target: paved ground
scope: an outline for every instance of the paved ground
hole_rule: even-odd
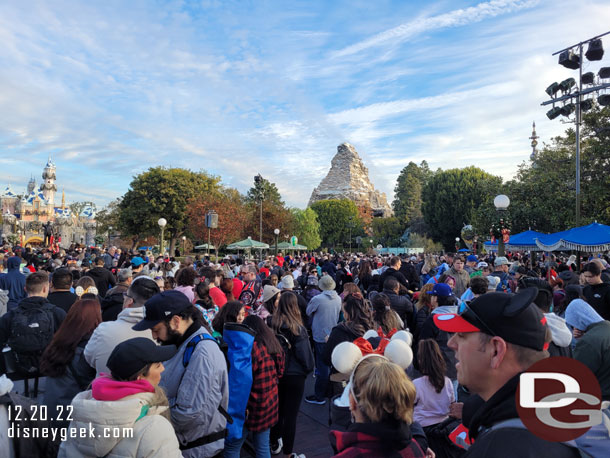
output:
[[[322,406],[307,403],[303,400],[300,410],[297,426],[297,431],[295,441],[295,452],[304,454],[308,458],[324,458],[332,456],[333,452],[330,446],[328,421],[329,415],[329,407],[328,403]],[[305,397],[313,392],[314,379],[310,375],[306,381],[305,392]],[[44,383],[45,379],[41,377],[40,381],[38,401],[42,401],[42,395],[44,391]],[[15,382],[14,390],[23,395],[23,382]],[[245,448],[242,451],[242,457],[252,457]],[[30,387],[33,388],[33,382],[30,382]],[[278,458],[284,456],[278,454]]]

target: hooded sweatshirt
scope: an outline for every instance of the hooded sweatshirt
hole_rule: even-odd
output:
[[[70,436],[71,431],[67,432],[69,439],[61,444],[58,458],[93,457],[123,458],[127,456],[137,458],[152,457],[177,458],[182,457],[173,427],[166,417],[169,412],[166,398],[161,389],[155,390],[148,381],[119,382],[106,377],[100,377],[93,382],[91,390],[79,393],[73,400],[73,420],[70,425],[70,430],[78,430],[82,428],[89,433],[83,435],[77,432],[74,438]]]
[[[7,274],[0,274],[0,289],[8,291],[9,300],[8,303],[8,311],[16,307],[20,301],[26,297],[25,286],[25,276],[19,271],[21,260],[18,256],[13,256],[8,258],[7,263]]]
[[[547,320],[547,324],[551,331],[552,339],[552,343],[549,348],[549,353],[553,356],[570,356],[570,346],[572,339],[572,333],[568,327],[564,319],[552,313],[544,313]]]
[[[582,336],[576,339],[576,343],[573,353],[574,358],[589,367],[599,381],[602,391],[602,398],[605,400],[610,400],[610,322],[605,320],[588,304],[584,301],[579,299],[574,299],[568,306],[566,310],[566,320],[571,326],[585,332]]]

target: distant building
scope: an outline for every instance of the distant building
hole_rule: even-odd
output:
[[[61,205],[56,206],[55,197],[57,192],[56,177],[56,167],[50,157],[42,173],[43,181],[37,189],[33,176],[29,181],[23,195],[15,194],[9,184],[0,196],[0,208],[2,212],[2,224],[0,224],[0,236],[3,241],[13,241],[23,246],[32,245],[43,245],[45,238],[45,227],[50,226],[55,240],[60,240],[60,246],[66,247],[73,243],[78,243],[88,245],[94,244],[95,228],[95,209],[91,206],[87,206],[76,216],[65,203],[65,193],[62,192]]]

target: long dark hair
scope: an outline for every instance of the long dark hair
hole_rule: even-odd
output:
[[[281,327],[283,326],[287,327],[294,336],[300,336],[300,330],[303,325],[300,311],[298,307],[298,301],[296,295],[292,292],[285,292],[281,294],[277,309],[272,316],[271,324],[274,331],[279,332]]]
[[[372,299],[373,313],[373,318],[376,324],[380,326],[385,334],[387,334],[393,329],[400,330],[401,328],[400,322],[395,312],[391,309],[389,298],[384,293],[379,293]]]
[[[343,303],[344,315],[347,315],[345,324],[353,333],[361,336],[365,334],[367,330],[373,329],[374,325],[371,312],[369,307],[360,293],[353,293],[346,296]]]
[[[215,316],[212,322],[213,329],[222,334],[223,332],[224,324],[228,322],[233,323],[237,322],[237,318],[240,311],[245,307],[242,303],[238,301],[228,301],[225,305],[221,307],[219,311]]]
[[[92,333],[95,329],[102,321],[100,304],[97,299],[86,298],[76,301],[70,308],[68,313],[41,357],[40,370],[44,375],[52,377],[58,377],[63,375],[74,357],[78,345],[84,337]]]
[[[243,323],[251,328],[256,332],[255,341],[260,343],[266,347],[267,351],[270,355],[276,354],[280,354],[283,350],[272,330],[269,328],[261,318],[255,315],[250,315],[245,318]]]
[[[209,294],[209,280],[205,279],[205,280],[199,282],[195,287],[195,293],[199,299],[195,302],[200,305],[207,310],[212,309],[215,305]]]
[[[358,270],[358,279],[363,280],[366,276],[371,274],[372,270],[370,261],[366,260],[365,260],[360,263],[360,266]]]
[[[439,346],[435,340],[431,339],[424,339],[419,342],[417,356],[420,372],[427,377],[437,393],[441,392],[445,385],[445,380],[446,364]]]

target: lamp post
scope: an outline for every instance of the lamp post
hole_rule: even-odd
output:
[[[161,218],[158,220],[158,224],[161,230],[160,248],[160,252],[161,256],[164,256],[164,229],[167,224],[167,220],[165,218]]]
[[[478,237],[476,234],[473,239],[473,254],[476,255],[477,255],[477,247]]]
[[[260,214],[259,235],[259,240],[262,244],[263,240],[262,239],[263,225],[262,221],[263,209],[264,192],[263,183],[263,177],[259,174],[254,177],[255,183],[255,188],[257,188],[258,193],[258,197],[260,208]],[[262,247],[259,250],[259,260],[262,261]]]
[[[504,241],[504,235],[502,232],[502,228],[504,220],[504,215],[507,210],[510,203],[510,199],[505,195],[501,194],[494,198],[494,205],[500,217],[500,235],[498,239],[498,256],[505,256]]]
[[[111,243],[111,233],[113,229],[112,225],[111,227],[110,225],[108,228],[108,247],[110,247]]]
[[[278,237],[280,233],[280,231],[277,227],[275,230],[274,228],[275,240],[275,254],[277,258],[278,250]]]
[[[456,254],[459,250],[460,244],[460,238],[458,237],[455,238],[455,242]]]
[[[186,247],[185,249],[186,243],[186,236],[183,235],[182,237],[183,247],[183,253],[182,253],[184,257],[186,254]]]
[[[353,220],[353,216],[350,216],[349,219],[349,251],[351,254],[352,246],[352,236]]]

